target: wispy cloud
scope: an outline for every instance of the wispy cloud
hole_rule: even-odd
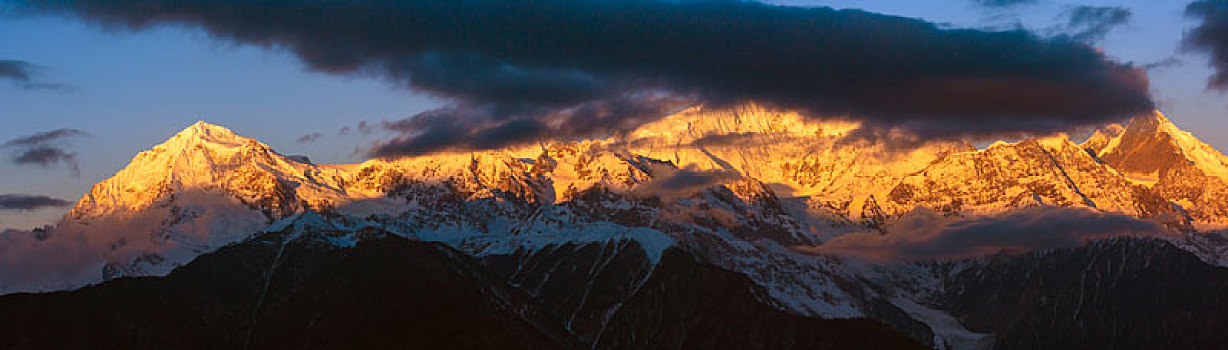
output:
[[[742,179],[742,175],[734,171],[718,169],[700,169],[693,165],[682,168],[678,168],[665,164],[653,164],[649,168],[651,180],[636,187],[634,194],[641,196],[656,196],[667,202],[679,198],[689,196],[706,189]]]
[[[72,205],[71,201],[61,199],[52,197],[37,195],[11,194],[0,194],[0,211],[8,211],[17,210],[21,211],[51,208],[66,207]]]
[[[879,263],[976,257],[1001,253],[1022,253],[1040,249],[1077,247],[1093,239],[1121,236],[1164,236],[1174,234],[1157,223],[1136,219],[1125,215],[1099,212],[1088,209],[1049,207],[1038,207],[1019,210],[996,216],[971,219],[950,219],[921,207],[886,227],[886,234],[872,233],[850,234],[836,237],[817,247],[797,248],[808,253],[858,256]]]
[[[64,128],[43,132],[17,138],[3,143],[0,147],[26,147],[37,146],[67,138],[77,136],[87,136],[90,134],[77,129]]]
[[[63,92],[68,92],[76,90],[76,86],[60,83],[54,83],[42,81],[36,79],[40,74],[42,69],[38,66],[30,62],[18,60],[0,60],[0,80],[7,80],[13,83],[20,88],[30,90],[51,90]]]
[[[1154,62],[1148,63],[1143,65],[1143,68],[1149,70],[1158,70],[1182,66],[1185,63],[1180,58],[1174,57],[1167,57],[1167,58]]]
[[[354,132],[364,135],[368,135],[375,131],[378,128],[372,124],[365,121],[361,121],[355,126],[345,126],[340,129],[339,134],[342,135],[348,135]]]
[[[33,74],[34,65],[28,62],[13,60],[0,60],[0,78],[12,80],[20,82],[29,82]]]
[[[30,148],[20,152],[12,160],[18,165],[38,165],[46,167],[54,164],[63,163],[76,167],[76,161],[75,154],[67,152],[63,149],[46,146],[37,146],[39,147]]]
[[[973,0],[974,3],[981,6],[989,8],[1002,8],[1013,7],[1023,5],[1029,5],[1036,4],[1040,1],[1036,0]]]
[[[36,165],[44,167],[50,167],[55,165],[64,164],[70,168],[74,174],[79,174],[79,168],[75,154],[67,150],[66,139],[74,137],[90,135],[82,130],[64,128],[21,137],[0,144],[0,148],[4,148],[13,150],[12,162],[17,165]]]
[[[295,139],[296,143],[302,144],[314,142],[323,136],[323,134],[319,132],[316,132],[308,134],[299,137]]]
[[[1119,6],[1080,6],[1071,6],[1065,13],[1066,22],[1062,30],[1068,35],[1077,40],[1091,42],[1102,40],[1114,28],[1128,24],[1132,17],[1132,13],[1128,8]]]

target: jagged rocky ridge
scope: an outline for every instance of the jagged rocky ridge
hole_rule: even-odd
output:
[[[1181,264],[1203,264],[1217,273],[1223,245],[1213,232],[1225,226],[1225,157],[1177,128],[1160,114],[1138,117],[1125,127],[1108,127],[1080,145],[1063,136],[995,144],[981,151],[961,142],[849,138],[857,124],[843,121],[811,122],[795,114],[748,107],[732,110],[687,110],[614,140],[574,142],[488,152],[448,154],[341,166],[316,165],[280,155],[263,144],[201,122],[139,156],[117,176],[97,185],[49,235],[84,235],[114,242],[97,265],[72,278],[5,287],[1,292],[62,289],[124,276],[164,275],[204,253],[263,232],[276,232],[306,215],[318,218],[332,235],[324,241],[341,248],[356,246],[362,232],[375,230],[414,241],[440,242],[477,259],[488,272],[538,304],[543,313],[561,319],[563,332],[583,344],[600,344],[608,326],[629,327],[613,319],[655,275],[669,251],[681,251],[702,263],[742,274],[762,289],[762,303],[795,315],[825,318],[874,318],[921,342],[938,347],[974,348],[994,345],[1041,344],[1058,338],[1030,339],[961,308],[960,291],[984,282],[960,276],[983,267],[971,261],[932,265],[868,266],[838,257],[801,254],[791,247],[813,246],[846,233],[885,231],[886,224],[921,206],[954,218],[992,215],[1035,206],[1081,207],[1156,221],[1189,237],[1168,243],[1187,258]],[[1070,280],[1068,269],[1047,269],[1070,259],[1063,254],[1039,252],[1036,267],[1005,272]],[[669,180],[677,176],[719,180],[681,187]],[[1042,307],[1046,298],[1022,298]]]

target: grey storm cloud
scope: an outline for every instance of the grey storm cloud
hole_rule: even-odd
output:
[[[46,196],[17,194],[0,194],[0,210],[34,210],[46,208],[53,208],[71,206],[72,202],[65,200]]]
[[[67,138],[90,135],[82,130],[64,128],[21,137],[0,144],[0,148],[13,149],[12,162],[17,165],[35,165],[46,167],[65,163],[75,173],[79,172],[75,154],[68,151],[64,145]]]
[[[612,136],[694,103],[716,108],[751,101],[775,108],[798,110],[807,114],[858,118],[873,125],[914,130],[926,137],[954,137],[986,132],[1048,132],[1117,120],[1154,109],[1143,69],[1114,61],[1086,44],[1067,37],[1047,38],[1019,29],[998,31],[949,28],[921,20],[855,10],[771,5],[747,1],[468,0],[294,1],[254,0],[9,0],[21,14],[68,14],[112,28],[143,29],[165,24],[201,28],[221,40],[293,51],[314,72],[375,76],[450,99],[453,104],[387,125],[399,135],[372,150],[375,156],[413,155],[445,150],[493,148],[548,139]]]
[[[1184,47],[1188,50],[1203,51],[1209,53],[1211,57],[1210,65],[1216,70],[1214,75],[1208,79],[1208,87],[1219,89],[1228,88],[1228,0],[1200,0],[1190,3],[1185,10],[1185,14],[1198,20],[1199,24],[1187,33],[1183,40]]]
[[[1004,253],[1022,253],[1042,249],[1078,247],[1094,239],[1124,236],[1165,236],[1174,234],[1158,224],[1119,214],[1103,213],[1088,209],[1052,207],[1036,207],[1016,211],[996,216],[971,219],[950,219],[922,207],[887,226],[886,234],[872,233],[849,234],[836,237],[817,247],[797,248],[802,251],[819,254],[851,255],[882,263],[965,258]]]
[[[1132,17],[1132,13],[1128,8],[1116,6],[1073,6],[1065,13],[1066,19],[1064,29],[1066,33],[1076,40],[1085,41],[1100,41],[1114,28],[1127,24]]]

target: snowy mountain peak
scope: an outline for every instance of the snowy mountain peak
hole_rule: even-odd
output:
[[[90,246],[91,253],[104,258],[101,269],[104,278],[139,275],[162,275],[202,252],[243,239],[274,221],[303,211],[329,205],[344,197],[358,197],[346,193],[342,185],[345,181],[336,169],[297,161],[277,153],[267,146],[253,139],[241,136],[226,128],[202,122],[194,124],[164,142],[136,155],[130,163],[112,177],[95,185],[55,228],[55,235],[87,237],[101,246]],[[87,281],[97,281],[98,275],[87,274],[80,277]]]
[[[221,126],[209,123],[203,120],[199,120],[179,133],[180,134],[202,134],[217,133],[233,135],[233,131]]]
[[[1119,136],[1124,132],[1125,128],[1122,124],[1114,123],[1096,130],[1090,138],[1080,145],[1084,149],[1092,153],[1089,154],[1099,157],[1106,148]]]
[[[269,149],[269,147],[253,139],[242,136],[224,127],[208,123],[204,121],[199,121],[184,129],[160,145],[154,147],[171,150],[183,150],[208,145],[212,149],[243,148],[254,148]]]
[[[174,195],[189,192],[227,192],[252,197],[263,197],[273,195],[253,193],[259,190],[279,191],[282,175],[298,173],[304,166],[277,153],[267,146],[253,139],[241,136],[226,128],[199,121],[162,143],[136,155],[130,163],[113,177],[97,184],[85,195],[69,215],[78,218],[111,216],[115,214],[125,216],[162,202],[171,200]]]
[[[1145,114],[1135,117],[1131,122],[1142,122],[1153,123],[1157,125],[1175,125],[1161,112],[1157,110],[1149,114]]]
[[[1120,135],[1111,140],[1100,153],[1101,158],[1118,170],[1137,176],[1158,177],[1171,170],[1192,166],[1207,176],[1217,177],[1222,181],[1228,181],[1228,158],[1215,149],[1199,140],[1190,133],[1179,128],[1161,113],[1157,111],[1151,114],[1135,117]]]

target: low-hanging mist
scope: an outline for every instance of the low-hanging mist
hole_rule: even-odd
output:
[[[991,255],[1001,253],[1016,254],[1045,249],[1078,247],[1092,240],[1115,237],[1169,237],[1177,234],[1156,223],[1114,213],[1106,213],[1084,208],[1038,207],[1023,209],[992,216],[966,219],[949,218],[923,207],[919,207],[885,227],[885,233],[856,233],[836,237],[817,247],[798,247],[799,251],[818,254],[849,255],[880,263],[959,259]]]

